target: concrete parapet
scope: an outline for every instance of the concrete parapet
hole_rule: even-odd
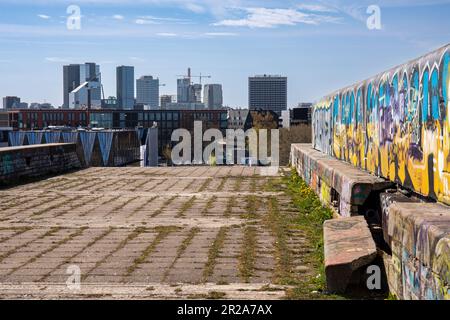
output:
[[[382,195],[384,199],[391,197],[389,205],[383,209],[385,237],[391,248],[392,255],[384,254],[383,258],[387,275],[390,291],[402,299],[426,299],[430,300],[441,299],[450,299],[450,208],[443,205],[430,203],[419,203],[396,196],[396,200],[388,195]]]
[[[393,183],[372,175],[354,167],[347,163],[340,161],[329,156],[312,148],[312,144],[293,144],[291,148],[291,164],[296,168],[298,173],[313,190],[319,195],[322,202],[335,208],[340,216],[345,217],[355,216],[362,213],[362,208],[374,191],[380,191],[392,187]]]
[[[66,144],[56,144],[34,145],[15,147],[0,148],[0,184],[7,184],[19,182],[23,179],[34,178],[51,174],[58,174],[81,168],[82,166],[77,155],[76,144],[72,143]]]
[[[352,280],[354,274],[362,268],[371,264],[377,258],[377,249],[366,220],[362,217],[351,217],[341,219],[326,221],[324,227],[325,272],[326,272],[327,287],[330,292],[341,293],[345,292]]]

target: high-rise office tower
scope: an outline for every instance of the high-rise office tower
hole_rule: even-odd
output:
[[[86,105],[91,104],[91,106],[101,106],[101,79],[100,66],[93,63],[87,63],[83,64],[74,64],[63,66],[63,95],[64,99],[63,108],[77,108]]]
[[[275,112],[281,116],[282,111],[287,109],[287,77],[268,75],[261,76],[249,77],[249,110],[270,110]]]
[[[3,98],[3,109],[11,109],[19,107],[21,103],[21,99],[19,97],[13,96],[7,96]]]
[[[134,67],[130,66],[119,66],[116,70],[116,80],[117,98],[119,107],[121,108],[130,110],[134,108]]]
[[[191,102],[190,98],[192,95],[190,91],[191,91],[191,80],[192,79],[188,78],[177,79],[177,102],[180,103],[187,103]]]
[[[218,84],[206,84],[204,88],[204,102],[207,109],[218,109],[222,108],[223,104],[223,96],[222,85]]]
[[[151,76],[143,76],[136,80],[136,102],[139,104],[147,105],[153,108],[159,107],[159,79],[155,79]]]

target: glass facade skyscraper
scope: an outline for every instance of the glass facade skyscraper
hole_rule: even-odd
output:
[[[134,108],[135,101],[134,98],[134,67],[130,66],[119,66],[116,70],[116,78],[117,100],[119,108],[126,109],[130,110]]]

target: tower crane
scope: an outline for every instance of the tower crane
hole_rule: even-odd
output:
[[[191,74],[191,68],[188,68],[188,72],[187,75],[177,75],[177,77],[183,77],[189,79],[192,84],[192,78],[199,78],[199,84],[202,84],[202,79],[209,79],[213,77],[210,75],[202,75],[202,73],[199,74],[201,75],[196,76]]]

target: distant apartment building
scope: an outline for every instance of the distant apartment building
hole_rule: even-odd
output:
[[[157,108],[160,106],[159,95],[159,79],[154,79],[153,76],[143,76],[136,80],[136,103],[148,106],[152,108]]]
[[[272,75],[264,75],[260,76],[250,77],[248,86],[249,108],[251,110],[260,110],[273,111],[281,116],[282,111],[287,110],[287,77]]]
[[[102,94],[101,90],[101,79],[100,66],[93,63],[87,63],[83,64],[74,64],[63,66],[63,96],[64,98],[63,109],[76,109],[88,106],[95,107],[101,107],[101,98]]]
[[[223,94],[222,85],[218,84],[206,84],[204,87],[204,103],[207,109],[219,109],[223,107]]]
[[[135,81],[134,76],[134,67],[130,66],[119,66],[116,70],[116,83],[117,97],[119,108],[130,110],[134,108],[135,101],[134,92],[134,85]]]
[[[17,105],[18,106],[19,106],[21,102],[21,100],[19,97],[15,96],[7,96],[3,98],[3,109],[18,109]]]

